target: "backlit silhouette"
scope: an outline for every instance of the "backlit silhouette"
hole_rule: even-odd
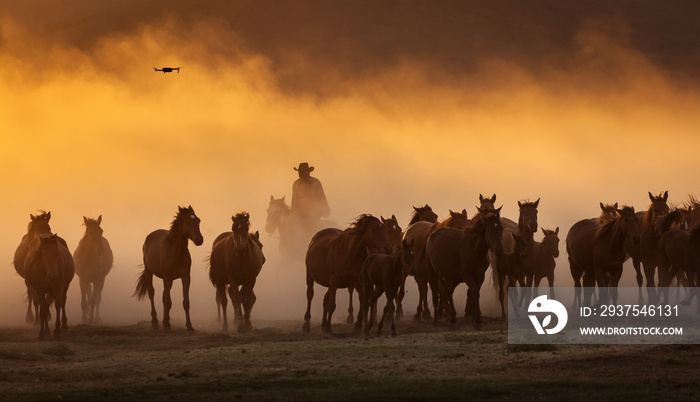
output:
[[[101,227],[102,217],[101,215],[96,219],[83,218],[86,229],[85,234],[79,243],[74,253],[75,268],[76,274],[79,278],[81,294],[82,323],[100,322],[99,308],[106,275],[110,272],[113,264],[113,254],[108,241],[103,236],[103,231]]]

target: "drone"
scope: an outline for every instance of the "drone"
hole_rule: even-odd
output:
[[[180,67],[163,67],[160,69],[154,67],[154,69],[156,72],[161,71],[164,73],[169,73],[174,71],[176,69],[179,75]]]

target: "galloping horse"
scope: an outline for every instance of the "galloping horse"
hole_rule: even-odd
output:
[[[440,289],[440,298],[433,294],[433,305],[436,312],[439,307],[438,303],[443,302],[449,309],[451,326],[456,325],[456,312],[453,300],[454,289],[462,282],[466,283],[468,287],[468,296],[467,305],[473,309],[472,323],[475,329],[481,329],[481,312],[479,304],[480,290],[484,280],[485,273],[489,265],[488,253],[489,249],[499,256],[503,253],[502,238],[503,227],[500,220],[500,208],[496,210],[480,210],[471,223],[463,229],[445,227],[438,229],[429,236],[426,247],[428,260],[431,268],[431,282],[439,282],[439,286],[430,284],[432,289]],[[437,324],[437,314],[433,322]]]
[[[364,320],[365,332],[367,336],[376,320],[377,304],[378,299],[384,292],[387,300],[382,317],[378,324],[377,334],[380,335],[386,315],[391,315],[391,322],[392,336],[396,336],[394,299],[408,271],[414,269],[416,259],[413,247],[413,241],[409,242],[403,241],[395,247],[391,255],[381,254],[373,254],[367,257],[362,268]]]
[[[25,268],[25,261],[30,243],[37,237],[42,234],[50,234],[51,232],[49,221],[51,217],[51,213],[42,211],[39,215],[35,216],[31,214],[27,232],[22,238],[20,243],[15,252],[13,262],[16,272],[24,279],[26,279]],[[38,324],[40,319],[39,312],[39,300],[36,294],[36,290],[27,283],[27,290],[28,304],[26,316],[26,322],[29,324],[33,323]],[[32,305],[34,306],[35,314],[32,314]]]
[[[567,234],[566,245],[572,276],[575,282],[575,306],[581,306],[581,279],[583,275],[583,286],[587,288],[583,298],[586,306],[591,306],[592,288],[597,282],[599,289],[599,303],[607,303],[608,295],[608,286],[613,288],[612,294],[613,302],[616,302],[617,296],[616,288],[622,273],[622,268],[625,258],[624,242],[628,239],[634,243],[639,243],[638,219],[633,207],[623,206],[618,212],[617,217],[602,224],[590,219],[584,219],[574,224]]]
[[[325,296],[322,323],[323,331],[327,334],[332,334],[331,327],[331,319],[336,306],[335,301],[337,289],[353,287],[361,290],[361,268],[370,251],[378,251],[386,254],[392,250],[384,227],[379,219],[371,215],[361,215],[348,229],[344,230],[330,228],[321,230],[314,235],[309,245],[306,258],[307,308],[302,329],[306,333],[310,332],[311,304],[314,294],[313,287],[315,282],[328,288]],[[360,329],[362,325],[360,313],[355,326]]]
[[[99,308],[106,275],[110,272],[113,264],[113,254],[108,241],[103,236],[103,230],[100,226],[102,221],[101,214],[96,220],[84,217],[84,223],[86,230],[84,237],[80,241],[74,253],[75,272],[79,279],[81,293],[82,323],[99,322]]]
[[[65,241],[55,234],[41,234],[33,240],[29,246],[24,264],[26,279],[26,283],[34,288],[40,304],[40,331],[39,336],[43,337],[50,332],[49,323],[49,311],[51,303],[54,303],[56,311],[56,318],[54,334],[59,336],[62,328],[67,328],[67,318],[65,309],[68,287],[74,276],[74,263]]]
[[[321,219],[313,223],[303,222],[302,218],[293,212],[290,207],[286,204],[284,195],[281,199],[276,199],[271,194],[267,212],[265,230],[271,237],[276,231],[279,236],[279,247],[280,251],[284,257],[289,258],[302,257],[305,250],[311,237],[315,232],[324,228],[337,227],[337,225],[334,221]],[[310,232],[309,225],[312,225]]]
[[[253,289],[265,259],[259,244],[259,232],[249,233],[250,222],[248,213],[239,213],[232,217],[232,231],[223,233],[217,237],[213,244],[210,259],[210,279],[216,290],[216,302],[222,307],[223,315],[223,331],[227,331],[228,323],[226,310],[227,302],[226,290],[227,286],[234,310],[235,320],[239,322],[238,331],[243,332],[251,330],[250,314],[256,299]],[[239,321],[244,315],[244,322]],[[243,308],[241,312],[241,304]]]
[[[173,221],[169,230],[159,229],[152,232],[147,236],[143,246],[144,269],[138,280],[134,294],[141,300],[148,294],[151,305],[152,326],[155,330],[159,327],[154,301],[153,275],[163,279],[164,288],[163,295],[163,327],[168,330],[171,328],[170,321],[170,311],[172,304],[170,293],[174,280],[181,279],[183,290],[183,305],[186,317],[186,326],[189,331],[194,331],[192,326],[189,312],[190,302],[189,297],[191,258],[188,248],[188,239],[193,241],[195,245],[200,246],[203,242],[203,237],[200,231],[200,220],[195,214],[194,209],[190,206],[186,208],[178,207],[178,212]]]

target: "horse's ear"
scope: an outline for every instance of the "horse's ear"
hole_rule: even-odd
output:
[[[467,216],[467,212],[466,209],[463,209],[462,212],[463,215]]]
[[[616,210],[618,206],[618,205],[617,201],[614,205],[614,209]]]
[[[386,223],[386,219],[382,217],[384,216],[380,215],[380,220],[381,218],[382,223]]]
[[[664,201],[666,202],[668,199],[668,191],[665,191],[663,198]]]
[[[535,208],[537,208],[540,201],[540,198],[538,198],[536,202],[534,204]]]
[[[491,202],[494,203],[495,203],[496,199],[496,194],[494,193],[491,199]]]
[[[414,211],[418,212],[419,210],[420,209],[414,206],[412,206],[414,210]]]
[[[51,217],[51,213],[50,210],[47,214],[47,222]]]
[[[253,238],[254,237],[256,241],[259,241],[259,231],[257,231],[253,234]]]
[[[233,214],[231,217],[232,222],[233,221],[235,221],[235,217]]]
[[[102,221],[102,215],[100,215],[97,220],[98,225],[100,225]]]
[[[495,210],[498,216],[500,217],[500,213],[503,206],[499,207],[499,208]]]
[[[188,211],[189,210],[194,212],[192,207],[190,204],[188,207]]]
[[[248,213],[245,214],[246,219],[249,219],[250,218],[250,214]]]
[[[392,214],[391,219],[398,221],[397,220],[397,219],[394,214]]]
[[[486,209],[481,209],[480,207],[476,207],[478,212],[479,213],[484,214],[486,211]]]
[[[35,216],[31,214],[30,215],[30,220],[33,220],[31,221],[35,220]]]
[[[482,204],[484,200],[484,198],[480,193],[479,196],[479,200]]]
[[[648,192],[649,197],[652,202],[654,201],[654,197],[652,193],[650,192]]]
[[[270,197],[270,202],[274,201],[274,197],[272,194]]]
[[[559,232],[559,227],[556,227],[555,231],[555,235],[556,233],[558,236]]]
[[[83,217],[85,226],[86,224],[87,226],[88,220],[84,215]]]
[[[601,210],[604,210],[605,208],[603,203],[601,202],[599,203]]]
[[[518,205],[521,209],[522,205],[522,204],[519,200],[518,202]]]
[[[452,217],[455,213],[450,209],[449,208],[449,212]]]

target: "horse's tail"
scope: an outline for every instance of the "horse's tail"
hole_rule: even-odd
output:
[[[135,296],[138,300],[142,300],[147,295],[149,290],[153,288],[152,279],[153,281],[153,275],[144,265],[144,269],[138,278],[136,288],[134,293],[131,297]]]
[[[497,258],[494,253],[490,253],[489,257],[490,261],[490,265],[489,267],[491,271],[491,283],[492,289],[497,292],[496,293],[498,296],[499,284],[499,278],[498,271],[496,268]]]
[[[209,278],[211,282],[215,287],[216,285],[216,278],[211,266],[211,254],[205,259],[206,265],[206,269],[208,269],[209,273]]]

